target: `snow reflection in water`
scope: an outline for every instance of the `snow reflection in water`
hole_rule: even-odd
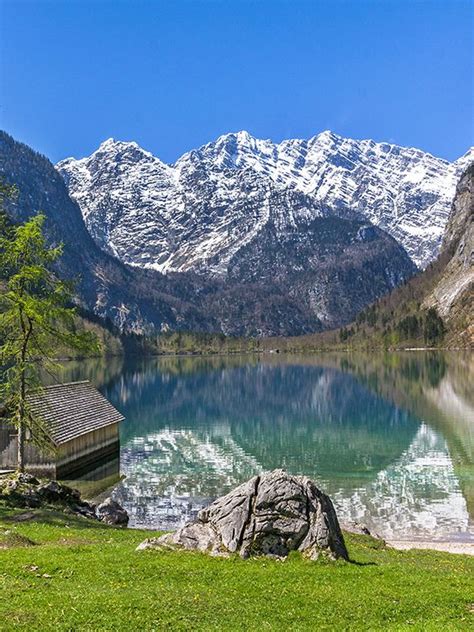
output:
[[[358,520],[385,537],[399,539],[417,537],[472,537],[474,453],[473,355],[409,353],[383,355],[367,354],[279,357],[152,359],[137,363],[128,361],[102,385],[100,390],[127,416],[122,428],[121,468],[126,477],[113,493],[130,511],[133,525],[170,529],[194,517],[200,508],[254,474],[279,467],[312,477],[334,498],[341,521]]]
[[[125,505],[131,516],[131,525],[167,529],[175,528],[194,518],[199,510],[219,495],[264,469],[256,460],[242,451],[229,436],[219,446],[208,439],[203,441],[190,430],[168,431],[136,438],[122,452],[122,469],[127,479],[115,490],[115,497]],[[410,446],[397,461],[378,473],[374,481],[353,491],[350,487],[335,487],[330,480],[318,479],[321,486],[332,495],[341,522],[360,522],[385,538],[454,537],[458,533],[469,539],[469,517],[466,504],[453,468],[445,440],[423,423]]]

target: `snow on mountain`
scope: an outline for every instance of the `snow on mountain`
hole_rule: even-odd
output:
[[[270,224],[281,237],[295,231],[303,232],[316,218],[333,216],[370,222],[386,231],[401,243],[417,266],[424,267],[438,254],[458,178],[474,156],[474,148],[453,164],[419,150],[366,140],[350,140],[326,130],[309,140],[293,139],[276,144],[268,140],[257,139],[243,131],[220,136],[217,140],[185,154],[173,165],[167,165],[135,143],[107,140],[91,156],[78,160],[71,158],[59,162],[57,168],[67,183],[70,194],[79,204],[89,231],[100,246],[126,263],[163,272],[191,270],[208,275],[225,276],[234,257]]]

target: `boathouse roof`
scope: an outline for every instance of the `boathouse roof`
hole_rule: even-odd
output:
[[[109,425],[118,423],[124,419],[123,415],[88,381],[80,381],[49,386],[28,395],[28,403],[34,416],[43,421],[52,442],[57,446]]]

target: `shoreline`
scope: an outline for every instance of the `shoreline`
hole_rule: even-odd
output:
[[[404,551],[416,549],[419,550],[426,550],[474,556],[474,542],[463,542],[448,540],[439,541],[435,540],[386,540],[387,545],[397,550]]]

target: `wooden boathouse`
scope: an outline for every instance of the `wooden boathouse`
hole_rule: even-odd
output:
[[[82,381],[48,386],[29,395],[28,402],[33,415],[42,421],[51,449],[41,450],[31,442],[27,442],[25,448],[25,459],[26,469],[56,478],[67,478],[74,472],[79,471],[119,452],[119,424],[124,418],[89,381]],[[17,455],[17,431],[5,420],[0,420],[0,468],[15,468]]]

